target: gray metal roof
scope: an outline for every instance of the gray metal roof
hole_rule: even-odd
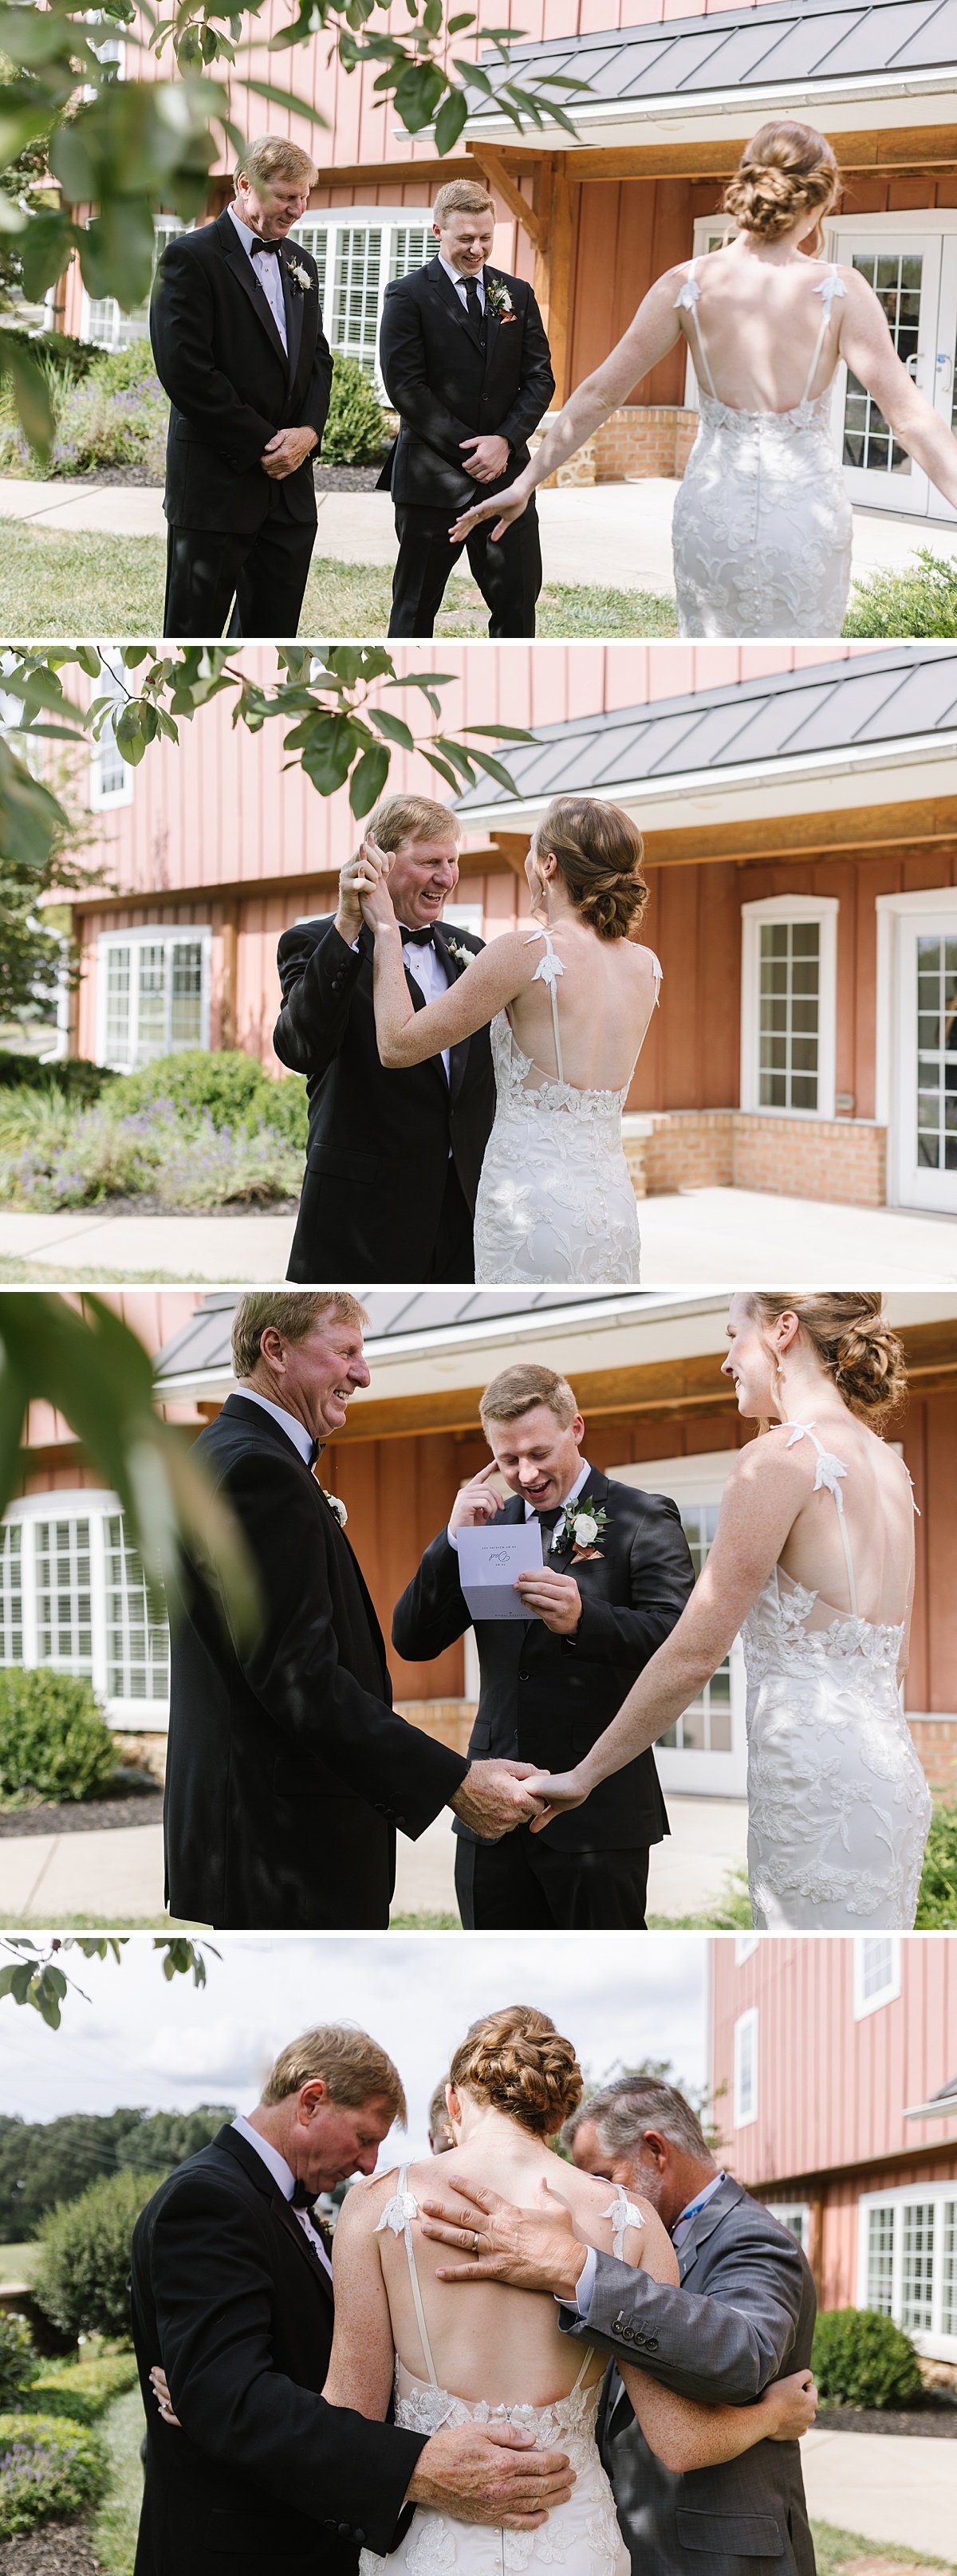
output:
[[[453,1289],[434,1292],[360,1287],[354,1291],[371,1315],[365,1345],[464,1329],[506,1318],[539,1318],[598,1305],[622,1315],[646,1311],[665,1302],[651,1291],[612,1296],[600,1290],[545,1289],[541,1291]],[[160,1351],[153,1370],[158,1391],[172,1380],[231,1371],[230,1337],[232,1317],[242,1291],[226,1290],[208,1293],[187,1324]]]
[[[872,744],[881,748],[957,727],[957,644],[903,646],[749,680],[538,727],[534,744],[509,746],[508,761],[518,802],[566,791],[581,792],[756,763],[790,760]],[[472,809],[500,806],[505,814],[513,800],[505,790],[485,778],[457,799],[457,809],[466,819]]]
[[[512,45],[507,69],[496,56],[482,55],[481,64],[495,91],[507,79],[530,73],[587,80],[590,91],[580,93],[582,104],[627,102],[739,89],[765,92],[770,86],[952,70],[957,58],[957,0],[816,0],[750,0],[750,5],[660,22]],[[472,92],[469,124],[479,126],[484,115],[497,115],[495,100]],[[566,95],[573,118],[578,93]]]

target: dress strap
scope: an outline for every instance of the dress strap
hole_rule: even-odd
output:
[[[379,2233],[388,2227],[394,2235],[403,2234],[409,2270],[411,2290],[429,2382],[434,2389],[439,2388],[429,2341],[416,2265],[411,2221],[418,2215],[418,2201],[407,2189],[408,2164],[399,2173],[397,2191],[387,2203],[374,2232]]]
[[[798,1425],[792,1427],[787,1444],[788,1449],[805,1436],[809,1438],[817,1454],[817,1466],[814,1489],[815,1493],[825,1487],[832,1495],[836,1505],[846,1567],[852,1616],[857,1617],[857,1597],[853,1564],[840,1484],[847,1474],[846,1465],[835,1456],[824,1449],[811,1425]]]
[[[688,276],[682,285],[675,300],[675,308],[689,311],[693,325],[698,353],[710,393],[715,400],[719,399],[717,394],[701,332],[698,308],[700,293],[700,284],[696,274],[698,263],[697,257],[692,260]]]
[[[839,276],[837,264],[832,262],[824,279],[817,284],[813,291],[820,295],[822,306],[820,323],[801,399],[802,403],[809,398],[824,340],[831,318],[832,307],[835,296],[842,297],[847,293],[843,283]]]
[[[551,1005],[558,1082],[564,1083],[564,1076],[558,1016],[556,988],[557,978],[564,973],[564,966],[555,953],[551,933],[543,927],[533,932],[524,944],[530,945],[539,939],[545,940],[545,952],[537,966],[532,980],[544,980],[548,986]]]
[[[642,2213],[629,2199],[625,2185],[615,2185],[615,2198],[603,2215],[612,2219],[613,2252],[617,2259],[625,2260],[624,2241],[628,2228],[642,2229],[644,2225]]]

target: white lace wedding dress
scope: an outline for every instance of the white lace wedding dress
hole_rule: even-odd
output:
[[[762,1930],[912,1929],[932,1800],[903,1714],[897,1676],[904,1626],[875,1624],[858,1616],[855,1577],[841,1490],[847,1466],[821,1446],[811,1425],[797,1424],[787,1445],[808,1437],[818,1454],[814,1491],[827,1488],[837,1508],[848,1578],[851,1613],[839,1612],[777,1568],[748,1612],[742,1631],[747,1680],[749,1878],[754,1924]]]
[[[675,303],[690,312],[700,404],[698,436],[675,502],[672,533],[679,633],[688,638],[835,638],[842,633],[850,582],[852,515],[831,428],[832,386],[810,398],[835,299],[847,294],[835,264],[809,292],[821,296],[821,320],[800,404],[784,412],[748,412],[719,400],[700,328],[698,264],[695,260]]]
[[[412,2292],[429,2380],[418,2380],[396,2359],[394,2419],[398,2426],[431,2436],[447,2424],[489,2423],[501,2418],[534,2433],[539,2448],[562,2450],[577,2475],[570,2501],[551,2510],[546,2522],[533,2530],[511,2531],[458,2522],[440,2509],[417,2507],[404,2539],[387,2559],[364,2548],[360,2558],[360,2576],[387,2576],[387,2571],[402,2571],[402,2576],[520,2576],[539,2567],[560,2568],[566,2576],[630,2576],[630,2559],[617,2520],[611,2488],[599,2457],[595,2432],[602,2376],[586,2389],[583,2383],[595,2350],[587,2345],[573,2391],[547,2406],[492,2407],[485,2401],[466,2400],[440,2387],[434,2369],[416,2268],[412,2226],[419,2205],[407,2186],[408,2167],[402,2167],[396,2192],[378,2221],[377,2234],[387,2228],[404,2237]],[[644,2224],[621,2186],[616,2186],[614,2251],[623,2254],[625,2228]]]
[[[496,1112],[481,1171],[475,1214],[475,1273],[477,1284],[534,1283],[639,1284],[640,1234],[635,1195],[623,1149],[622,1117],[634,1070],[621,1090],[579,1090],[564,1080],[556,985],[564,970],[548,931],[540,928],[529,937],[546,942],[534,979],[546,982],[551,999],[556,1075],[546,1075],[518,1048],[506,1010],[492,1019],[490,1037],[496,1088]],[[661,980],[659,961],[653,958],[656,1004]]]

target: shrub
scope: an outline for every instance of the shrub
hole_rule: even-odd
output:
[[[851,604],[842,631],[844,637],[902,639],[957,638],[957,563],[948,558],[937,558],[928,547],[917,551],[916,564],[899,571],[877,571],[854,583]]]
[[[44,2219],[39,2230],[40,2254],[33,2293],[44,2314],[64,2333],[127,2337],[129,2330],[129,2289],[130,2245],[136,2218],[163,2178],[162,2174],[143,2175],[128,2168],[97,2180],[77,2199],[60,2205]]]
[[[922,1930],[957,1926],[957,1799],[941,1800],[935,1805],[926,1848],[916,1916],[916,1927]]]
[[[82,1058],[69,1058],[45,1063],[36,1058],[0,1050],[0,1091],[14,1090],[46,1091],[53,1097],[84,1104],[97,1100],[104,1088],[117,1079],[109,1069]]]
[[[12,1667],[0,1673],[0,1805],[19,1806],[44,1800],[83,1800],[105,1787],[116,1770],[115,1747],[90,1683],[53,1669]]]
[[[887,2316],[875,2311],[846,2308],[818,2315],[812,2353],[812,2366],[822,2402],[861,2408],[881,2408],[908,2405],[921,2392],[922,2384],[916,2351],[908,2336]]]
[[[75,2363],[67,2363],[41,2372],[30,2388],[30,2406],[51,2416],[62,2417],[87,2425],[95,2422],[115,2397],[123,2393],[138,2380],[137,2363],[132,2352],[102,2352]]]
[[[56,430],[49,465],[42,467],[19,426],[8,379],[0,387],[0,467],[21,474],[48,473],[51,477],[93,473],[100,467],[141,464],[152,479],[162,480],[169,405],[155,373],[148,337],[112,353],[96,349],[91,359],[77,363],[63,356],[59,346],[44,338],[39,348]]]
[[[0,2311],[0,2409],[9,2409],[30,2385],[39,2368],[26,2317]]]
[[[52,2515],[67,2515],[97,2502],[106,2482],[106,2457],[101,2438],[82,2424],[31,2413],[22,2415],[0,2414],[0,2539],[27,2532]]]
[[[267,1074],[258,1059],[238,1049],[215,1052],[187,1049],[163,1058],[117,1080],[110,1105],[122,1113],[137,1112],[160,1102],[169,1103],[181,1119],[198,1119],[205,1111],[217,1128],[251,1132],[264,1125],[304,1149],[307,1129],[306,1087],[299,1081],[279,1080]]]
[[[361,466],[373,464],[381,459],[389,442],[382,407],[370,378],[356,359],[336,355],[335,359],[329,412],[321,446],[322,462],[328,465]]]

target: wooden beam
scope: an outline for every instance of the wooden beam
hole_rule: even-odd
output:
[[[799,861],[807,857],[890,854],[922,848],[952,851],[957,848],[957,793],[953,797],[919,800],[913,804],[879,805],[845,811],[819,811],[782,818],[761,818],[751,821],[668,830],[653,824],[643,827],[645,866],[650,867],[717,863],[758,864],[767,861]],[[492,832],[502,859],[518,874],[523,868],[528,832]]]
[[[534,245],[538,246],[540,238],[539,218],[529,201],[524,197],[498,151],[490,145],[470,141],[467,147],[489,184],[504,200],[509,210],[526,232]]]
[[[567,155],[578,181],[676,176],[701,181],[729,176],[737,166],[752,129],[746,124],[739,135],[712,139],[697,138],[670,145],[585,146]],[[886,173],[898,170],[933,170],[957,167],[957,128],[950,126],[883,131],[876,129],[857,134],[829,134],[842,173]]]

